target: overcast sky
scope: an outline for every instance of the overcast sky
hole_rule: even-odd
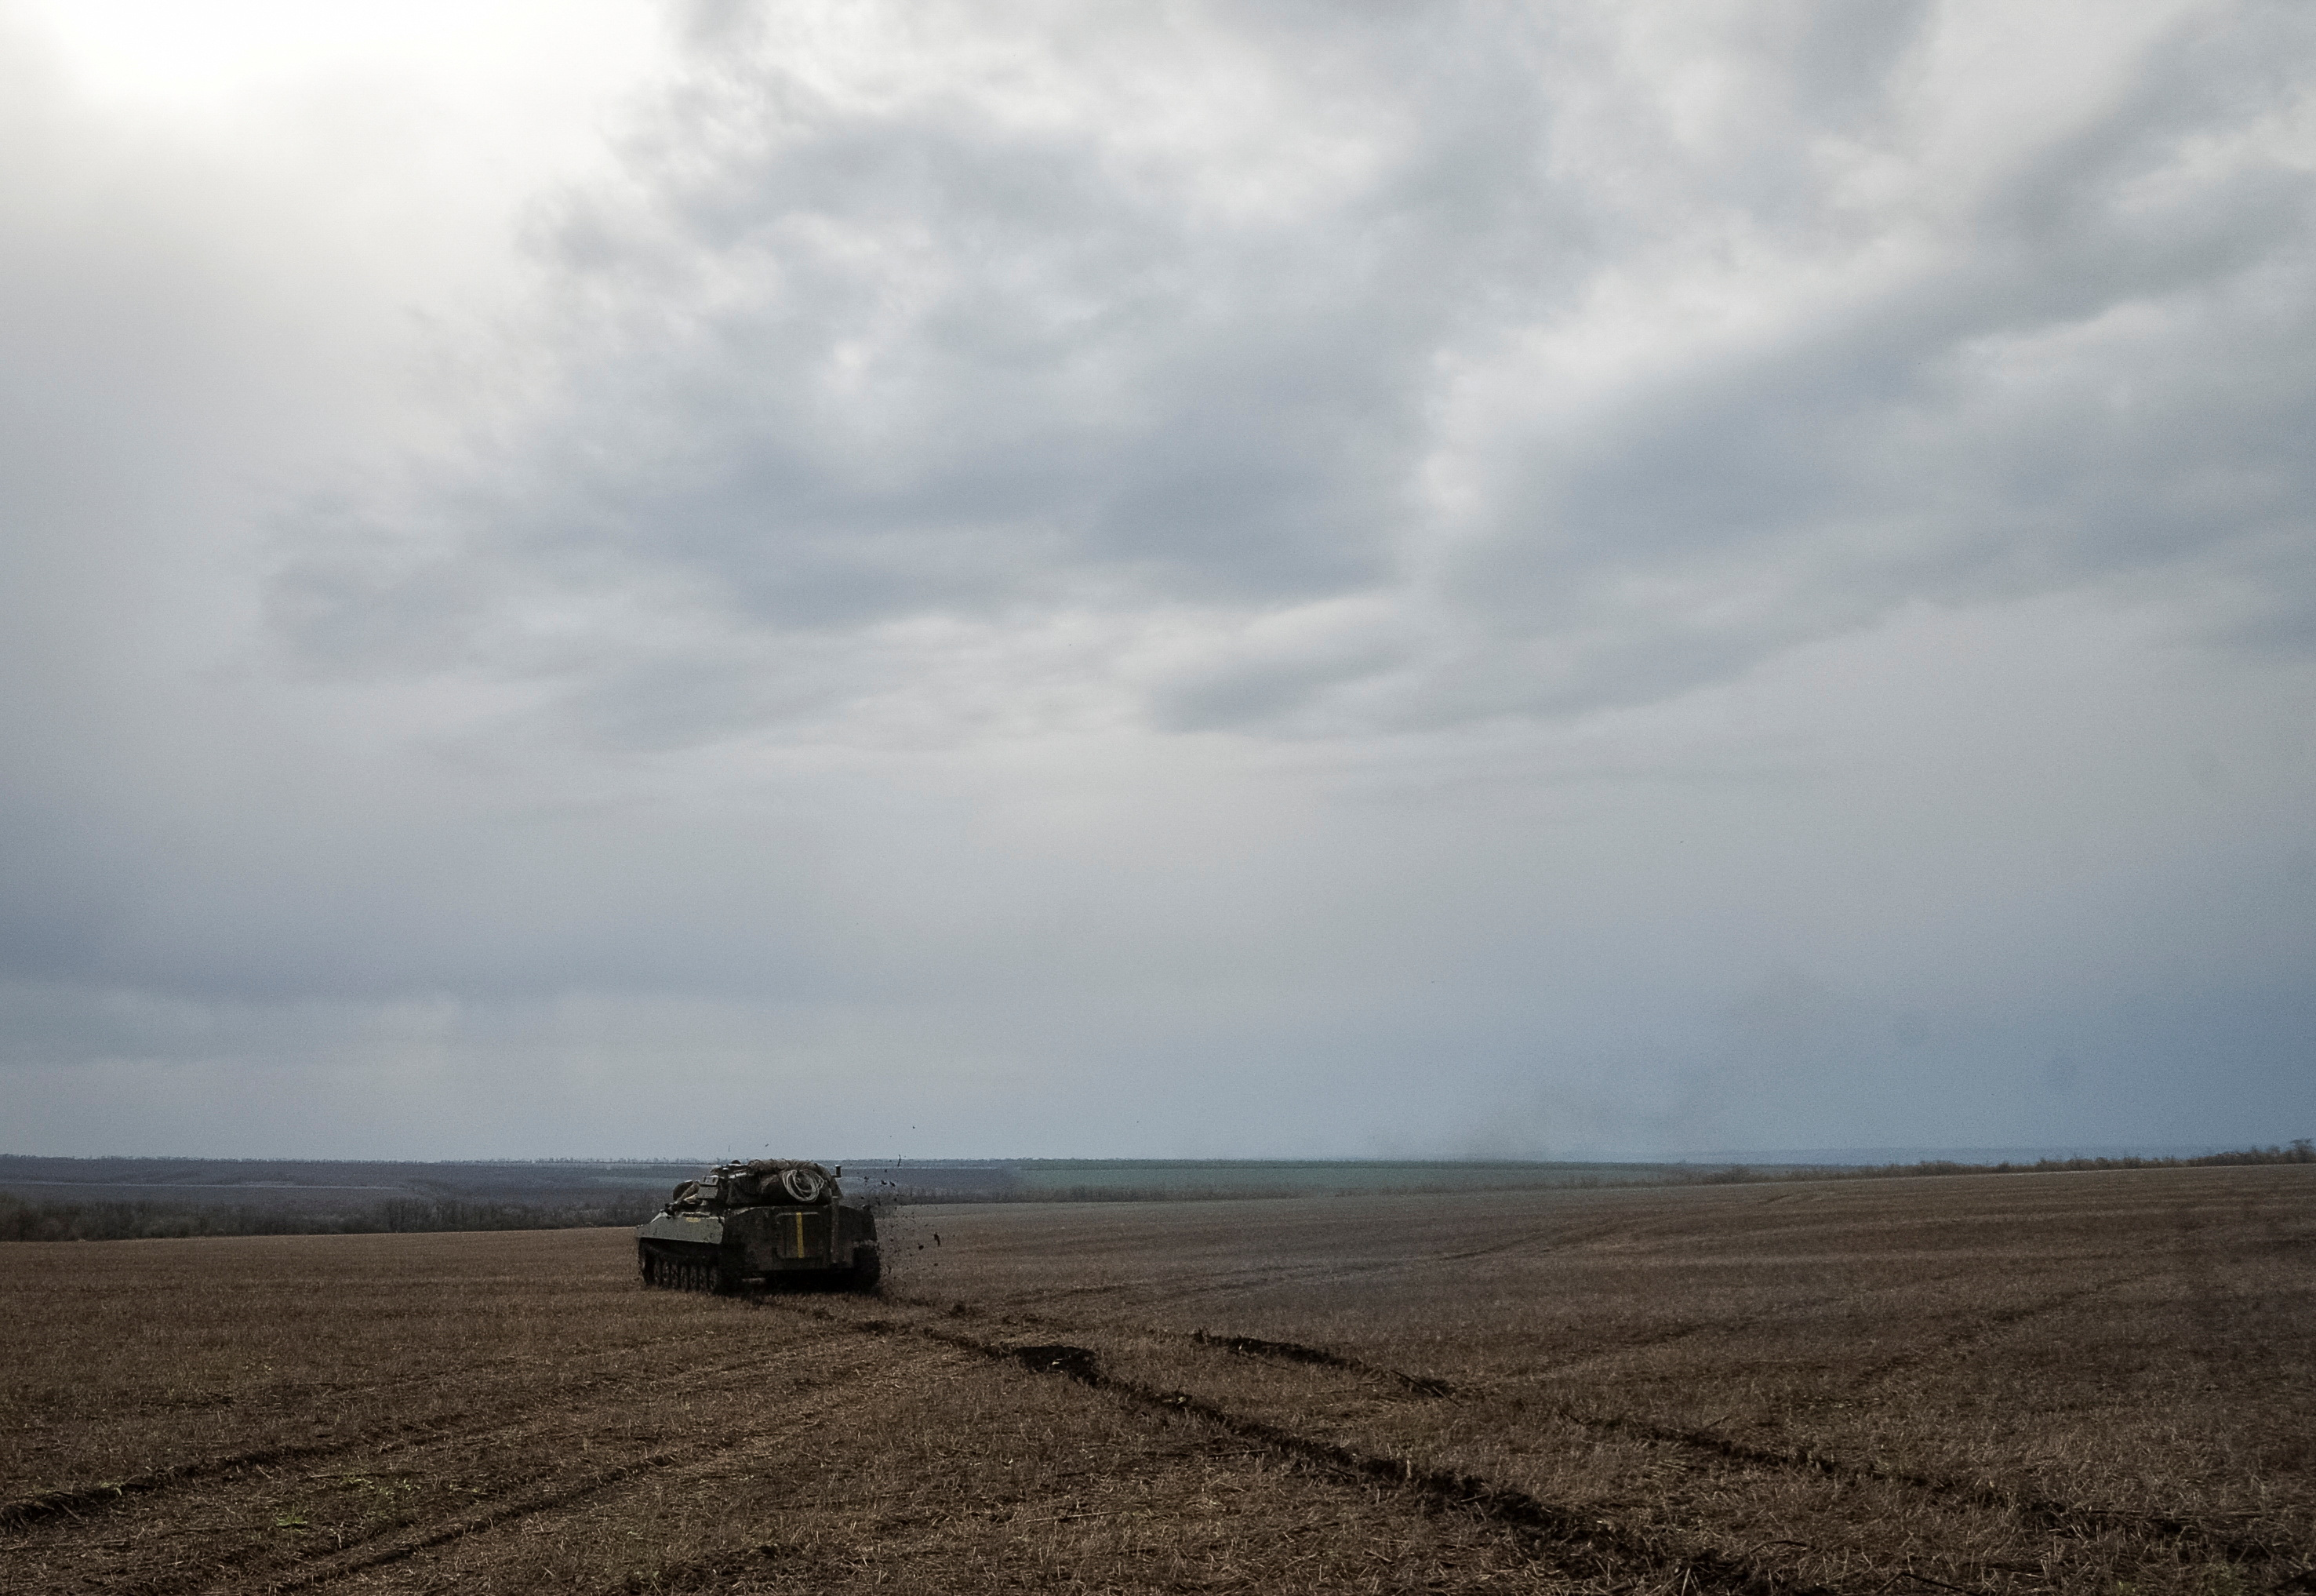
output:
[[[800,1155],[1614,1155],[1748,1147],[2264,1143],[2316,1132],[2316,18],[2303,3],[1197,4],[487,1],[347,7],[276,0],[0,0],[0,1152],[404,1157],[788,1152]]]

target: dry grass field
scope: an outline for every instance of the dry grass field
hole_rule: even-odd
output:
[[[2316,1590],[2316,1170],[2305,1165],[1596,1191],[906,1210],[887,1227],[895,1266],[881,1298],[794,1293],[726,1298],[641,1289],[625,1232],[227,1238],[0,1247],[0,1592],[540,1591],[1456,1591],[2240,1592]]]

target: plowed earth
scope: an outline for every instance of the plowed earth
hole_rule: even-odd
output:
[[[0,1592],[494,1591],[1492,1591],[1741,1592],[2316,1591],[2316,1170],[2288,1166],[1618,1191],[906,1210],[887,1222],[888,1285],[879,1298],[795,1292],[726,1297],[642,1288],[625,1231],[215,1239],[0,1247]]]

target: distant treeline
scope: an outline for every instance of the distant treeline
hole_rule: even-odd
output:
[[[32,1200],[0,1192],[0,1241],[91,1241],[212,1236],[536,1230],[637,1225],[660,1209],[661,1197],[637,1191],[572,1204],[459,1199],[396,1199],[334,1212],[249,1206],[191,1206],[162,1202],[102,1200]]]
[[[1382,1194],[1371,1189],[1291,1189],[1271,1186],[1236,1188],[1174,1186],[1131,1186],[1100,1184],[1069,1186],[950,1185],[937,1183],[880,1184],[877,1189],[863,1194],[864,1199],[878,1208],[926,1205],[1244,1200]]]
[[[877,1205],[1202,1201],[1372,1196],[1409,1196],[1663,1184],[1694,1178],[1696,1172],[1679,1164],[1493,1160],[1088,1160],[1029,1159],[1014,1161],[854,1162],[847,1165],[847,1191]]]
[[[186,1237],[531,1230],[633,1226],[658,1212],[664,1199],[655,1191],[628,1190],[584,1194],[582,1198],[394,1197],[366,1204],[332,1203],[327,1208],[172,1201],[28,1198],[0,1191],[0,1241],[92,1241]],[[2316,1164],[2316,1142],[2302,1137],[2287,1144],[2190,1156],[2107,1156],[1979,1164],[1944,1160],[1870,1166],[1604,1166],[1597,1177],[1563,1168],[1549,1183],[1528,1190],[1863,1180],[1905,1177]],[[940,1203],[1128,1202],[1314,1199],[1337,1196],[1433,1195],[1521,1189],[1415,1181],[1402,1185],[1227,1185],[1018,1184],[1005,1170],[908,1171],[915,1179],[873,1178],[848,1183],[852,1198],[882,1208]]]
[[[2104,1156],[2037,1160],[2033,1163],[1969,1164],[1947,1160],[1929,1160],[1911,1164],[1852,1167],[1832,1166],[1805,1171],[1783,1168],[1765,1171],[1738,1164],[1690,1176],[1696,1183],[1725,1183],[1801,1180],[1847,1180],[1993,1173],[2053,1172],[2225,1166],[2316,1164],[2316,1141],[2303,1137],[2284,1146],[2248,1148],[2193,1156]]]
[[[215,1159],[154,1157],[57,1157],[0,1154],[0,1188],[17,1190],[26,1185],[163,1188],[210,1200],[231,1192],[256,1190],[265,1193],[254,1200],[270,1202],[299,1191],[374,1192],[379,1198],[408,1194],[429,1198],[491,1198],[536,1203],[547,1193],[588,1197],[668,1186],[702,1168],[706,1160],[586,1160],[399,1161]],[[90,1197],[113,1197],[115,1192],[90,1191]]]
[[[1323,1198],[1431,1196],[1577,1190],[1689,1183],[1700,1180],[1724,1181],[1733,1177],[1717,1170],[1710,1173],[1687,1177],[1678,1173],[1563,1177],[1527,1184],[1417,1183],[1383,1185],[1253,1184],[1236,1186],[1064,1184],[1025,1186],[882,1182],[861,1197],[877,1208],[924,1205],[1289,1200]],[[1784,1178],[1774,1171],[1742,1178]]]
[[[1547,1182],[1501,1186],[1413,1182],[1388,1185],[1017,1185],[999,1180],[949,1181],[938,1177],[921,1181],[877,1181],[867,1198],[878,1207],[948,1204],[1251,1200],[1336,1197],[1468,1194],[1488,1190],[1590,1190],[1637,1187],[1851,1180],[1949,1175],[2147,1169],[2316,1163],[2316,1144],[2304,1137],[2282,1146],[2255,1147],[2195,1156],[2106,1156],[1981,1164],[1940,1160],[1873,1166],[1736,1165],[1699,1168],[1679,1166],[1607,1166],[1597,1175],[1557,1173]]]

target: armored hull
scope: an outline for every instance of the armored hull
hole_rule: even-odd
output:
[[[663,1211],[637,1228],[638,1269],[646,1286],[719,1291],[785,1279],[873,1289],[881,1273],[874,1215],[867,1206],[844,1202],[837,1175],[818,1164],[762,1160],[721,1166],[678,1187]]]

